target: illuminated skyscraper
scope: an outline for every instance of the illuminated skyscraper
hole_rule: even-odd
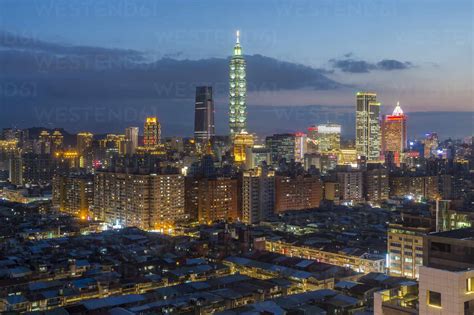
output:
[[[237,30],[237,36],[236,43],[234,47],[233,55],[230,62],[230,88],[229,95],[230,99],[229,106],[229,120],[230,134],[232,138],[243,131],[246,131],[246,121],[247,117],[246,102],[246,65],[240,44],[240,34]]]
[[[93,163],[93,159],[94,155],[93,150],[93,134],[89,132],[81,132],[77,134],[77,151],[80,157],[80,167],[85,168],[92,169]]]
[[[406,149],[407,141],[406,114],[405,116],[398,102],[392,114],[393,115],[386,115],[383,120],[382,129],[382,151],[384,155],[389,152],[393,152],[394,157],[396,165],[400,165],[400,156],[402,152]]]
[[[195,110],[194,135],[195,140],[200,142],[204,142],[209,141],[211,137],[215,135],[214,112],[214,105],[212,91],[212,87],[208,86],[202,86],[196,87]]]
[[[160,144],[161,132],[161,127],[156,117],[147,117],[146,120],[144,127],[144,146],[149,149],[153,148],[159,144]]]
[[[320,152],[325,152],[335,150],[339,150],[340,148],[341,129],[341,125],[335,124],[323,124],[317,126],[317,136],[318,148]]]
[[[92,148],[93,136],[93,134],[89,132],[81,132],[77,134],[77,151],[78,151],[80,155],[82,155],[87,152]]]
[[[234,140],[234,145],[233,149],[234,161],[237,163],[245,163],[246,161],[246,152],[247,148],[251,148],[254,144],[254,140],[253,135],[249,134],[246,132],[242,132],[240,133],[235,135]]]
[[[376,94],[368,92],[358,92],[356,95],[357,99],[356,104],[356,148],[358,156],[362,157],[362,156],[366,157],[367,161],[379,161],[380,159],[381,142],[380,113],[380,103],[376,101]]]
[[[64,143],[64,137],[60,131],[58,130],[56,130],[52,133],[51,138],[51,142],[53,151],[57,151],[63,148]]]

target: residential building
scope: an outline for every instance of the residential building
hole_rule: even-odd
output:
[[[262,167],[257,167],[257,168],[243,172],[242,187],[242,221],[248,224],[255,224],[270,217],[274,213],[275,199],[275,176],[274,172]]]
[[[323,189],[321,180],[319,176],[306,175],[286,176],[278,175],[275,179],[275,211],[276,213],[292,210],[299,210],[319,207],[320,202],[323,198]]]

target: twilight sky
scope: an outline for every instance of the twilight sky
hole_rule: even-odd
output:
[[[182,80],[192,75],[184,69],[179,77],[162,62],[167,58],[176,59],[179,66],[184,68],[191,63],[193,71],[201,71],[206,81],[222,83],[227,79],[219,73],[214,77],[206,72],[214,72],[191,62],[205,58],[210,68],[231,53],[236,29],[241,29],[243,50],[246,55],[261,55],[272,59],[258,58],[248,63],[259,69],[266,69],[273,77],[255,78],[248,99],[248,106],[353,105],[355,90],[366,89],[376,91],[386,113],[391,111],[396,101],[400,101],[404,110],[409,112],[432,111],[474,111],[473,92],[473,2],[469,0],[442,1],[438,0],[327,0],[323,1],[231,0],[188,0],[154,1],[136,0],[0,0],[0,73],[7,62],[9,67],[0,77],[3,81],[3,105],[15,101],[24,104],[60,103],[70,97],[72,102],[79,98],[73,93],[67,94],[68,90],[80,89],[84,98],[110,101],[110,95],[99,95],[89,87],[78,83],[79,78],[87,79],[82,68],[78,73],[69,62],[62,70],[59,63],[53,66],[47,62],[47,76],[37,75],[23,66],[34,53],[37,68],[42,66],[37,57],[54,56],[55,61],[72,56],[87,57],[86,70],[97,71],[97,60],[104,57],[114,65],[103,71],[115,71],[112,81],[123,75],[125,82],[143,80],[143,73],[158,69],[176,83],[185,83],[184,88],[198,82]],[[29,82],[34,88],[35,100],[18,100],[19,92],[7,93],[5,87],[21,90],[21,82]],[[72,81],[72,86],[61,86],[60,91],[54,94],[44,86],[54,76],[62,85],[66,79]],[[140,74],[120,71],[131,62],[147,65]],[[227,99],[224,87],[216,97],[217,105],[225,106]],[[192,88],[183,92],[183,99],[192,98]],[[287,68],[291,68],[292,76],[285,75]],[[114,96],[116,87],[107,87]],[[176,89],[170,99],[178,99]],[[118,54],[120,62],[110,60]],[[18,54],[25,54],[23,59],[19,60]],[[58,86],[55,81],[50,81],[51,86]]]

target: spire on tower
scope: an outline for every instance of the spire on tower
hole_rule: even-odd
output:
[[[240,44],[240,32],[238,29],[236,32],[236,43],[239,44]]]
[[[404,114],[399,102],[397,102],[397,104],[392,114],[394,116],[402,116]]]

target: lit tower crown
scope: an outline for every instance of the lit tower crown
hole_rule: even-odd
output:
[[[382,150],[383,154],[387,156],[387,154],[391,152],[393,156],[395,164],[399,166],[401,161],[401,157],[406,148],[407,140],[407,118],[400,106],[398,101],[397,104],[391,115],[385,115],[382,124]]]
[[[236,42],[234,48],[233,55],[230,61],[229,90],[229,122],[230,132],[232,139],[236,135],[246,130],[246,121],[247,117],[246,102],[246,64],[242,53],[242,49],[240,45],[240,32],[237,30],[236,37]]]
[[[403,116],[404,114],[404,113],[401,107],[400,108],[400,104],[398,101],[397,104],[392,114],[392,116]]]

